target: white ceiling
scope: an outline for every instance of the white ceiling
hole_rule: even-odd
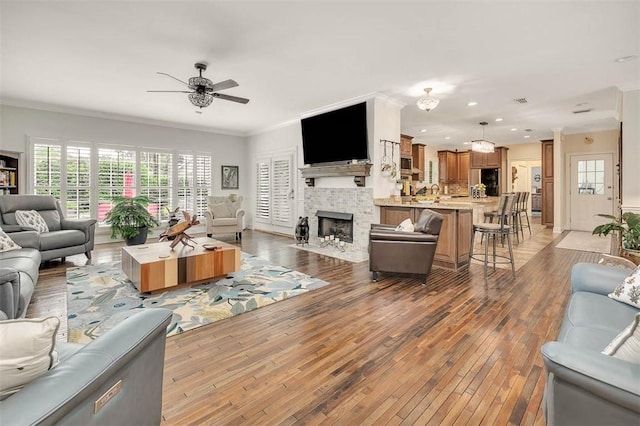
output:
[[[640,88],[640,59],[617,63],[616,58],[640,54],[640,1],[573,1],[372,2],[174,1],[0,1],[0,48],[1,52],[0,97],[4,104],[104,115],[244,135],[252,134],[298,118],[307,111],[373,93],[381,93],[407,104],[402,111],[402,131],[431,146],[460,148],[464,142],[481,137],[480,121],[489,121],[484,137],[501,145],[551,138],[553,128],[573,133],[617,128],[621,91]],[[181,84],[156,72],[166,72],[182,80],[198,74],[192,65],[200,60],[210,64],[204,75],[215,82],[232,78],[240,85],[222,93],[250,98],[249,105],[217,100],[198,115],[184,93],[146,93],[150,90],[182,90]],[[442,99],[440,105],[428,114],[414,106],[424,87],[434,87],[432,94]],[[573,110],[593,108],[588,114],[572,114]],[[528,104],[517,104],[513,99],[527,97]],[[531,139],[524,139],[524,129],[531,129]],[[472,100],[479,103],[474,108],[466,105]]]

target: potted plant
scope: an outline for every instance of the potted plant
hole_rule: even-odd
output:
[[[404,185],[404,181],[401,179],[397,179],[396,182],[396,189],[401,190],[403,189]]]
[[[114,205],[105,218],[105,222],[111,226],[111,238],[115,239],[120,237],[125,240],[126,245],[132,245],[143,244],[146,242],[147,234],[151,233],[150,229],[160,224],[146,209],[150,202],[146,196],[126,197],[122,196],[118,196],[113,198]]]
[[[598,226],[593,230],[592,234],[606,236],[612,231],[616,231],[620,233],[619,239],[621,250],[621,254],[635,257],[634,262],[637,264],[640,259],[640,214],[629,212],[625,212],[619,217],[606,214],[598,214],[598,216],[612,220],[609,222]]]

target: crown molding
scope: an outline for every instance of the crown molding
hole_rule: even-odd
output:
[[[92,110],[87,110],[59,105],[33,102],[9,98],[1,98],[0,105],[51,112],[77,115],[89,117],[128,122],[132,123],[150,125],[177,129],[219,134],[231,136],[246,137],[247,133],[235,132],[202,126],[190,125],[151,119],[147,119],[140,117],[128,116]]]

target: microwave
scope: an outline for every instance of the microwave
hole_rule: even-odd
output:
[[[412,171],[412,157],[401,157],[400,160],[400,167],[401,171],[409,173],[413,172]]]

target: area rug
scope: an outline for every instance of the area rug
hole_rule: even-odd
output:
[[[264,259],[242,253],[241,270],[216,281],[154,294],[140,294],[122,270],[120,262],[71,268],[67,269],[67,296],[68,342],[86,343],[96,338],[141,309],[162,307],[173,310],[173,317],[167,331],[168,337],[180,333],[320,288],[329,283],[283,266],[277,266]]]
[[[294,244],[290,244],[289,247],[291,247],[311,252],[344,260],[355,263],[363,262],[368,260],[368,254],[352,251],[348,251],[342,252],[338,249],[334,247],[329,246],[325,247],[321,247],[314,245],[310,245],[308,244],[304,246]]]
[[[610,253],[611,245],[611,235],[604,237],[596,235],[592,235],[591,232],[581,231],[571,231],[555,246],[557,248],[603,253]]]

